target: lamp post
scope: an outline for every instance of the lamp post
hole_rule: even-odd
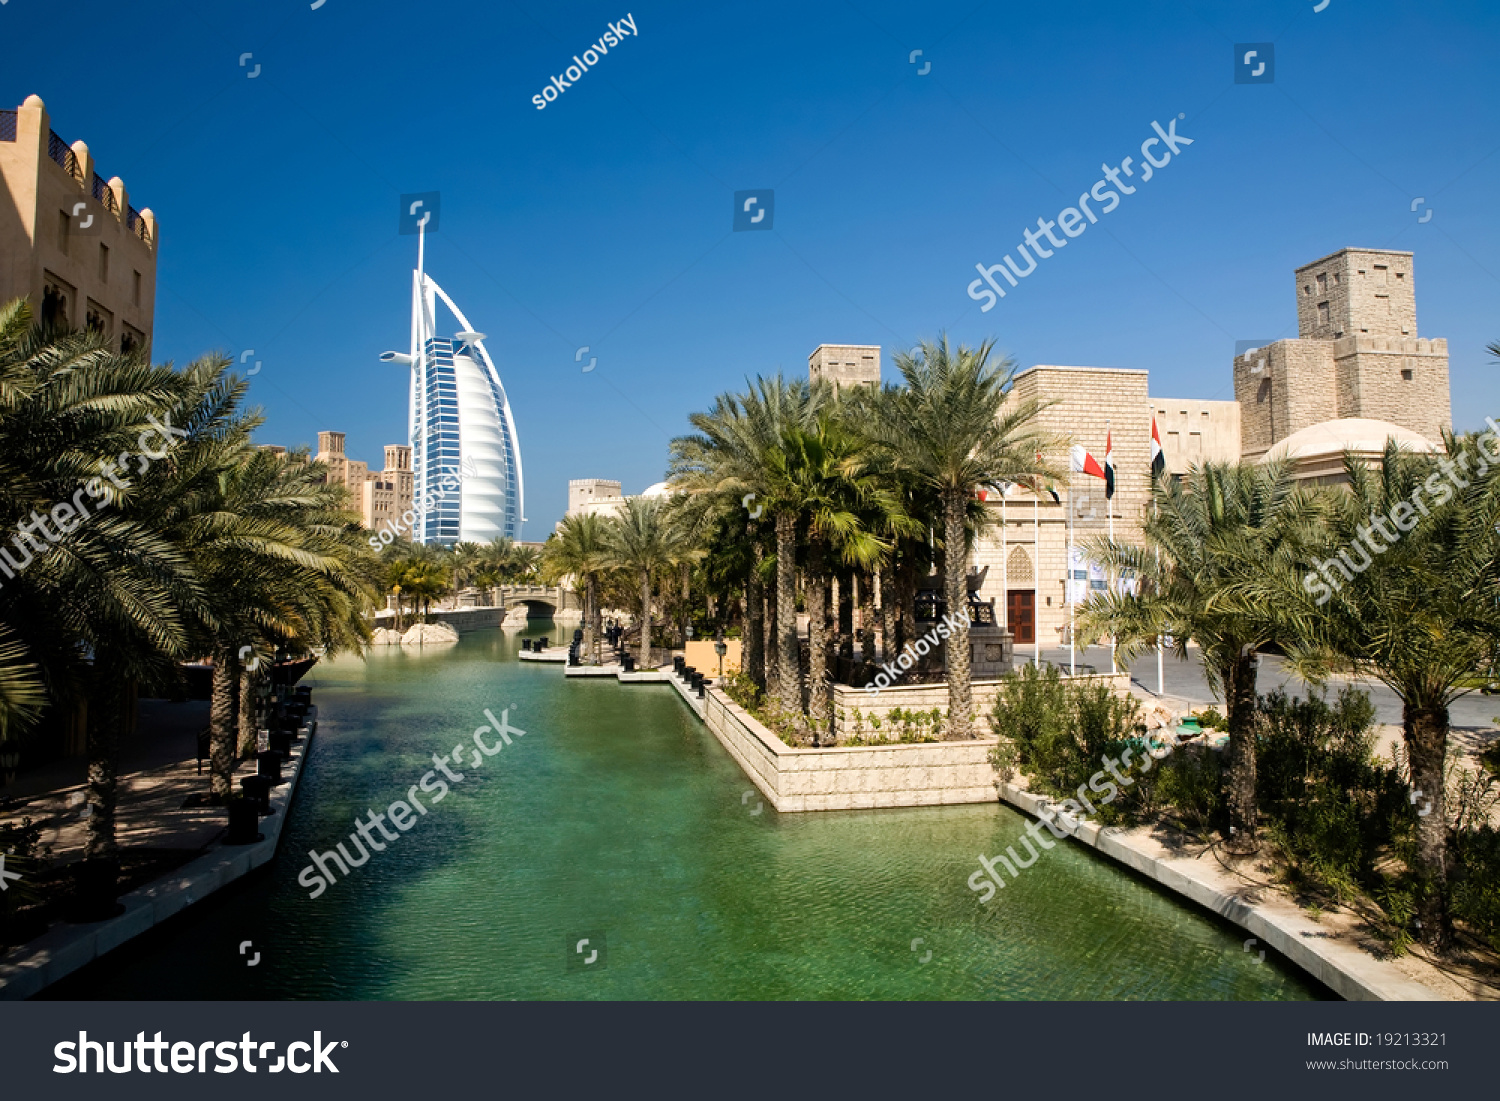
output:
[[[718,680],[722,681],[724,675],[723,668],[723,660],[727,650],[727,645],[723,638],[722,633],[715,639],[714,648],[717,655],[719,664],[718,675]]]

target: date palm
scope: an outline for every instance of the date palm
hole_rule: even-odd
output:
[[[872,438],[913,481],[936,495],[941,508],[943,545],[946,549],[944,585],[947,606],[954,615],[967,606],[968,539],[967,528],[969,504],[980,489],[1006,481],[1030,485],[1053,472],[1039,456],[1056,442],[1036,424],[1043,405],[1035,400],[1017,400],[1010,394],[1016,365],[1011,359],[990,360],[994,344],[988,340],[976,348],[951,346],[945,335],[936,342],[925,342],[894,357],[906,386],[887,388],[874,405],[869,431]],[[974,737],[970,647],[967,623],[957,619],[946,645],[946,676],[950,698],[945,738],[957,741]]]
[[[1225,701],[1229,735],[1226,782],[1232,850],[1253,851],[1257,843],[1256,760],[1257,712],[1257,650],[1276,640],[1279,629],[1267,603],[1245,597],[1260,576],[1291,568],[1301,547],[1313,537],[1321,510],[1315,498],[1295,485],[1285,464],[1206,464],[1193,468],[1181,483],[1165,479],[1153,488],[1153,513],[1143,521],[1143,543],[1097,540],[1086,545],[1089,556],[1117,577],[1131,570],[1139,580],[1136,593],[1096,593],[1078,610],[1083,631],[1112,634],[1125,663],[1155,647],[1162,636],[1171,635],[1178,655],[1185,659],[1189,643],[1197,644],[1208,683]]]
[[[672,477],[674,486],[690,493],[713,492],[737,502],[746,510],[747,535],[754,537],[763,523],[775,527],[775,693],[782,708],[789,713],[802,710],[796,626],[796,549],[800,514],[795,492],[789,492],[779,462],[787,433],[812,428],[821,408],[831,399],[832,389],[777,375],[770,378],[758,377],[744,394],[720,395],[711,412],[690,417],[697,433],[673,441]],[[757,608],[760,570],[752,572],[746,603]]]
[[[871,512],[887,519],[905,519],[899,503],[867,465],[868,445],[852,428],[835,401],[827,403],[810,427],[793,427],[784,432],[782,446],[773,452],[774,499],[791,507],[805,519],[807,548],[805,578],[806,605],[809,617],[809,676],[807,713],[816,746],[833,727],[827,680],[827,625],[824,604],[832,556],[845,566],[870,567],[890,548],[875,532]]]
[[[584,610],[584,650],[596,664],[600,659],[600,576],[610,568],[612,559],[606,519],[597,513],[565,516],[553,537],[548,540],[541,554],[541,571],[549,584],[557,584],[570,576],[582,591]]]
[[[664,571],[681,563],[691,552],[680,527],[672,522],[662,498],[635,497],[627,500],[623,512],[609,520],[606,530],[607,562],[614,568],[625,570],[635,578],[639,588],[642,610],[638,660],[642,669],[651,669],[652,580]]]
[[[1248,597],[1274,610],[1292,664],[1312,680],[1337,671],[1380,680],[1403,701],[1403,735],[1412,784],[1431,811],[1416,817],[1416,866],[1421,939],[1436,951],[1447,949],[1451,935],[1448,895],[1448,828],[1444,772],[1450,728],[1449,704],[1473,688],[1476,675],[1493,676],[1500,628],[1500,504],[1500,447],[1488,452],[1476,437],[1444,436],[1449,460],[1408,452],[1389,440],[1378,469],[1370,469],[1354,456],[1344,458],[1349,488],[1331,493],[1329,513],[1310,554],[1288,568],[1263,571],[1244,587]]]

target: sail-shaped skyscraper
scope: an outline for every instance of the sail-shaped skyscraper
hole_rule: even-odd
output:
[[[410,439],[414,476],[412,541],[450,546],[458,542],[486,543],[500,536],[520,540],[524,515],[524,491],[520,447],[514,418],[501,378],[484,344],[485,334],[476,332],[451,298],[424,270],[425,232],[418,230],[418,263],[413,275],[410,349],[408,353],[385,352],[380,359],[410,366]],[[437,303],[445,305],[458,326],[450,336],[438,336]]]

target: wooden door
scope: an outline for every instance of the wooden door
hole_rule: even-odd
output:
[[[1032,645],[1035,641],[1035,592],[1031,589],[1009,590],[1007,596],[1007,614],[1009,630],[1013,633],[1014,645]]]

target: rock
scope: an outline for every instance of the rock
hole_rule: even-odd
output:
[[[391,628],[379,627],[373,632],[371,646],[385,646],[400,645],[402,640],[401,634]]]
[[[412,627],[401,637],[401,644],[405,646],[414,646],[437,645],[455,643],[459,640],[458,632],[451,625],[444,623],[434,623],[432,624],[419,624]]]

